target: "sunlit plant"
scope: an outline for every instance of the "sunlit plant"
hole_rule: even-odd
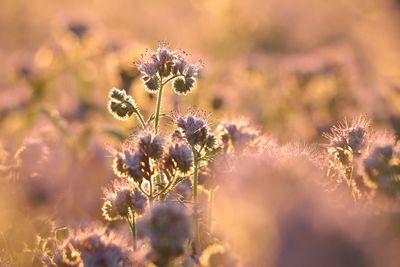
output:
[[[195,86],[199,71],[202,67],[202,62],[190,63],[187,54],[180,50],[171,50],[166,44],[161,44],[155,52],[145,53],[140,60],[135,62],[136,67],[142,75],[142,80],[146,90],[152,94],[158,94],[154,113],[146,120],[141,113],[135,100],[122,89],[112,88],[109,94],[108,110],[119,120],[126,120],[135,115],[138,119],[142,128],[122,143],[121,150],[114,152],[114,159],[113,168],[115,173],[123,182],[115,182],[113,186],[105,190],[105,200],[103,208],[103,215],[107,220],[124,219],[128,222],[132,230],[134,247],[136,248],[136,218],[142,214],[145,208],[146,199],[149,203],[151,218],[156,218],[159,209],[163,213],[173,212],[176,208],[161,208],[162,203],[176,202],[175,205],[181,205],[180,209],[186,209],[189,203],[191,217],[193,222],[188,229],[187,237],[192,238],[191,246],[193,251],[193,255],[199,255],[202,244],[200,230],[201,215],[198,208],[199,176],[200,172],[220,150],[216,136],[212,133],[207,121],[207,116],[201,112],[193,111],[186,115],[174,113],[173,121],[176,128],[169,137],[159,135],[163,93],[166,88],[167,84],[171,84],[174,92],[179,95],[185,95],[191,92]],[[159,244],[153,239],[154,234],[149,234],[153,250],[157,251],[154,262],[163,262],[181,255],[185,251],[181,249],[165,248],[169,244]],[[190,201],[184,204],[180,198],[172,198],[172,192],[182,184],[186,185],[189,180],[192,192]],[[174,246],[173,236],[166,235],[162,242],[168,242]],[[174,252],[166,256],[158,250],[160,246],[165,250]],[[189,215],[189,211],[180,215],[176,223],[182,218]],[[171,214],[161,216],[175,216]],[[193,230],[193,236],[189,234]]]

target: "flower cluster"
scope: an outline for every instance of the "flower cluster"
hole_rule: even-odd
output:
[[[348,122],[341,123],[337,126],[332,127],[330,134],[324,134],[330,140],[327,149],[329,160],[329,171],[332,172],[336,180],[340,183],[345,181],[356,199],[367,198],[372,198],[379,192],[387,196],[393,196],[400,193],[400,170],[399,166],[400,158],[400,152],[394,136],[378,132],[372,132],[368,122],[363,118],[354,119],[350,125]]]
[[[114,161],[113,168],[116,175],[122,178],[130,178],[139,184],[143,183],[143,179],[150,180],[155,173],[155,164],[150,155],[154,156],[154,153],[158,153],[158,151],[163,149],[162,143],[156,144],[157,143],[146,144],[142,142],[138,143],[131,140],[129,140],[122,145],[122,152],[117,152]],[[160,145],[156,150],[154,147],[154,145]],[[149,150],[150,146],[152,148],[150,152]]]
[[[266,137],[261,135],[260,131],[253,127],[248,120],[244,119],[240,119],[232,121],[226,121],[219,124],[217,128],[217,132],[222,144],[223,150],[226,153],[241,153],[247,150],[251,150],[255,151],[262,150],[269,146],[273,146],[275,141]]]
[[[90,229],[80,230],[73,234],[60,245],[56,247],[56,250],[54,254],[53,262],[58,266],[85,266],[89,267],[106,266],[118,266],[125,267],[132,266],[132,263],[129,258],[129,251],[126,242],[121,238],[110,233],[104,228],[96,228]]]
[[[102,208],[103,215],[106,219],[110,221],[125,218],[131,213],[134,213],[140,215],[144,213],[147,203],[147,198],[142,194],[138,188],[131,188],[134,186],[126,180],[114,180],[112,187],[104,190],[105,197],[104,199],[105,201]]]
[[[187,54],[179,50],[170,50],[166,44],[161,44],[157,50],[147,55],[141,61],[135,62],[138,69],[143,75],[142,79],[147,90],[151,93],[157,92],[163,86],[163,82],[169,79],[174,79],[173,84],[173,88],[176,93],[185,95],[193,90],[198,73],[202,66],[200,62],[192,64],[187,61]]]
[[[332,161],[340,163],[344,167],[351,165],[353,158],[361,155],[361,152],[367,145],[369,133],[369,122],[365,118],[361,117],[354,120],[350,123],[346,121],[337,125],[331,128],[331,133],[324,135],[329,139],[328,151],[332,156]]]
[[[109,110],[118,118],[126,119],[134,113],[141,122],[142,130],[136,132],[123,143],[120,150],[114,152],[113,169],[118,178],[109,189],[105,190],[103,214],[107,220],[125,219],[131,228],[133,239],[133,248],[137,249],[137,232],[144,243],[148,237],[150,244],[150,251],[146,258],[158,266],[167,266],[174,264],[190,265],[188,261],[197,261],[206,245],[211,244],[212,204],[213,194],[217,189],[216,180],[209,186],[198,181],[206,170],[212,175],[210,163],[220,153],[220,143],[227,143],[227,139],[213,133],[205,115],[197,111],[193,111],[186,115],[175,114],[173,121],[175,127],[169,140],[159,135],[159,120],[161,116],[162,91],[167,82],[172,82],[172,87],[177,94],[186,94],[191,91],[195,84],[195,80],[201,67],[201,63],[190,64],[187,60],[187,54],[178,50],[171,50],[165,45],[161,45],[156,51],[143,56],[141,61],[135,63],[139,72],[143,75],[142,79],[147,91],[151,93],[158,93],[155,111],[146,122],[141,114],[134,101],[125,91],[113,88],[110,93]],[[241,128],[235,132],[229,125],[227,129],[231,143],[238,143],[240,139],[248,139],[254,142],[262,137],[258,134],[251,136],[252,132]],[[209,264],[218,264],[233,263],[228,257],[228,253],[222,252],[220,256],[217,252],[208,258]],[[145,213],[147,200],[149,204],[146,216],[134,217]],[[191,259],[183,256],[190,250],[193,254]],[[138,228],[135,226],[138,217]]]

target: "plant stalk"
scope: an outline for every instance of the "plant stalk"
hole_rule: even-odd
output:
[[[197,155],[197,151],[193,148],[192,149],[194,157],[194,163],[193,184],[193,192],[194,212],[194,240],[195,238],[194,251],[196,255],[199,252],[200,246],[199,221],[198,210],[198,175],[199,167],[198,165],[199,163]]]

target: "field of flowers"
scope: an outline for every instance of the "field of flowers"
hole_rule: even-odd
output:
[[[48,1],[5,0],[0,5],[0,173],[0,267],[60,266],[65,267],[126,267],[131,266],[192,267],[400,267],[400,49],[400,0],[369,1],[271,0],[214,0],[138,1],[72,0]]]

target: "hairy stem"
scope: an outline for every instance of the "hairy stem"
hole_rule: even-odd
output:
[[[163,86],[162,81],[161,79],[160,88],[158,92],[157,99],[157,100],[155,116],[155,134],[158,134],[159,126],[159,117],[161,109],[161,105],[162,99],[163,90],[164,84]]]
[[[146,125],[146,124],[142,115],[138,109],[136,113],[138,119],[139,119],[140,122],[143,129],[145,129]]]
[[[137,107],[132,106],[132,104],[126,101],[124,101],[124,104],[128,105],[134,110],[135,110],[134,112],[139,120],[143,129],[146,127],[146,124],[144,120],[143,116]]]

